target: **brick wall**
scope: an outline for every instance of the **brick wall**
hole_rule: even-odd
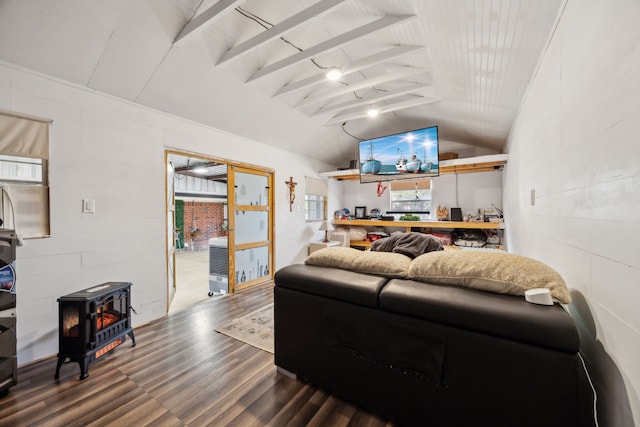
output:
[[[224,217],[224,204],[220,203],[206,202],[196,202],[186,201],[184,204],[184,214],[185,242],[195,250],[203,250],[208,248],[208,240],[213,237],[222,236],[227,234],[222,228]],[[190,233],[197,228],[199,232],[191,238]]]

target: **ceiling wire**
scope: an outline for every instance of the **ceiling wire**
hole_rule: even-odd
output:
[[[254,21],[266,29],[269,29],[275,26],[275,25],[252,13],[239,7],[236,7],[235,10],[245,17]],[[279,37],[280,40],[288,44],[300,52],[304,50],[297,46],[288,40],[283,37]],[[317,67],[324,70],[331,68],[323,66],[317,63],[313,57],[309,60]]]
[[[347,122],[343,122],[341,126],[342,130],[349,136],[359,141],[363,141],[366,139],[364,139],[357,137],[350,133],[345,129],[345,126]]]

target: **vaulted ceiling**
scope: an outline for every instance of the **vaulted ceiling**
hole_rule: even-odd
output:
[[[355,141],[438,124],[443,152],[469,146],[501,151],[534,71],[558,20],[566,0],[102,0],[0,0],[0,60],[262,142],[341,166],[356,158]],[[337,81],[326,80],[325,73],[334,66],[343,73]],[[375,107],[381,115],[371,119],[366,113]]]

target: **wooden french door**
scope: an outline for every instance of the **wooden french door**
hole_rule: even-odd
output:
[[[228,237],[229,241],[229,292],[249,286],[271,280],[273,276],[274,260],[274,250],[273,243],[274,229],[273,207],[274,203],[273,188],[273,172],[242,166],[229,165],[228,172],[229,227]]]

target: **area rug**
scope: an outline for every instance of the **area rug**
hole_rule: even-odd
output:
[[[273,313],[273,304],[270,304],[239,318],[233,319],[214,329],[218,332],[268,352],[274,353]]]

